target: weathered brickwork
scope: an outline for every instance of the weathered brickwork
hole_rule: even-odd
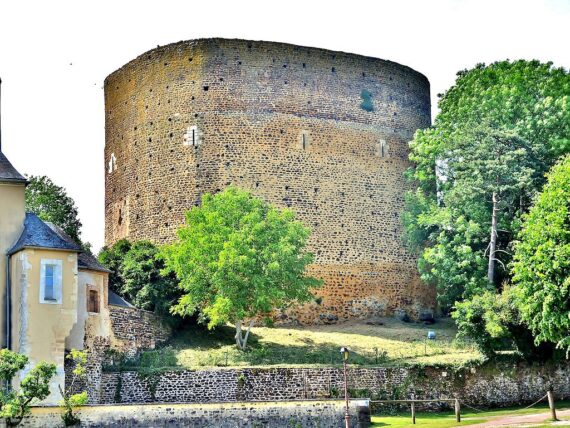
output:
[[[344,403],[341,399],[334,401],[313,401],[282,403],[236,403],[214,404],[191,404],[108,406],[87,406],[78,410],[78,415],[82,422],[81,426],[98,427],[154,427],[233,428],[254,428],[258,427],[273,428],[337,428],[344,425]],[[61,408],[33,408],[31,415],[23,420],[21,426],[38,428],[51,427],[64,427],[61,418]],[[357,427],[357,408],[352,402],[349,409],[351,416],[351,427]]]
[[[150,312],[136,308],[108,305],[109,324],[104,331],[97,329],[95,324],[87,321],[85,328],[84,348],[87,354],[86,373],[86,382],[79,381],[74,384],[74,391],[78,392],[86,390],[88,394],[89,403],[101,403],[101,397],[103,366],[110,363],[110,351],[115,351],[123,355],[132,357],[142,350],[149,349],[154,349],[156,345],[169,339],[172,330],[159,317]],[[65,360],[66,386],[69,387],[72,378],[71,373],[73,366],[70,360]]]
[[[268,369],[238,369],[191,371],[174,371],[150,377],[131,372],[115,373],[104,373],[102,378],[101,403],[115,403],[119,397],[121,403],[184,402],[218,402],[317,399],[341,396],[343,389],[343,373],[341,369],[331,368],[310,369],[290,368]],[[508,365],[480,367],[455,371],[443,368],[354,368],[349,370],[349,387],[353,396],[370,397],[389,399],[409,399],[414,393],[416,398],[459,398],[466,403],[477,406],[507,406],[535,401],[544,395],[549,387],[553,387],[559,399],[570,398],[570,365],[550,366],[543,367],[512,364]]]
[[[106,187],[106,244],[111,244],[121,238],[148,239],[160,244],[174,240],[176,228],[184,222],[184,212],[199,202],[203,192],[216,192],[231,184],[243,188],[281,207],[291,207],[312,231],[310,250],[317,256],[311,272],[325,279],[325,285],[317,294],[324,299],[315,309],[312,305],[283,314],[283,321],[324,322],[392,313],[396,307],[414,313],[434,307],[434,291],[419,282],[414,256],[403,247],[401,216],[407,184],[402,174],[408,166],[408,143],[416,129],[430,125],[429,82],[424,76],[407,67],[392,62],[345,53],[276,43],[215,39],[176,43],[149,51],[110,75],[105,83],[106,127],[105,167]],[[373,112],[361,107],[363,90],[372,94]]]
[[[153,313],[135,308],[124,307],[109,305],[110,318],[113,335],[113,348],[118,350],[128,355],[133,355],[143,349],[154,349],[158,343],[164,342],[170,338],[171,330],[160,318]]]

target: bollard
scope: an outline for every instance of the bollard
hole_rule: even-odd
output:
[[[411,404],[412,424],[416,424],[416,420],[415,405],[414,401],[412,401]]]
[[[456,422],[461,422],[460,407],[460,403],[458,399],[455,399],[455,410]]]
[[[557,421],[558,420],[556,414],[554,398],[553,392],[552,390],[548,390],[547,393],[548,400],[550,411],[551,409],[551,417],[553,421]]]

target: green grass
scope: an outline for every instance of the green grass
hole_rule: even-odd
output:
[[[372,427],[401,428],[410,428],[414,427],[431,428],[444,428],[469,425],[478,423],[487,422],[497,417],[504,416],[520,416],[538,413],[543,413],[548,412],[548,404],[541,403],[529,409],[516,407],[488,410],[481,412],[468,411],[462,412],[461,423],[456,423],[454,412],[420,412],[416,413],[416,425],[412,424],[410,412],[393,415],[377,415],[372,417]],[[556,404],[557,409],[561,410],[570,408],[570,401],[561,401]],[[548,422],[539,424],[531,424],[532,428],[556,426]]]
[[[456,330],[452,320],[446,319],[430,326],[413,323],[406,323],[389,318],[380,320],[384,325],[369,325],[364,322],[352,322],[336,325],[301,327],[254,327],[249,342],[249,349],[243,353],[235,347],[233,326],[226,326],[210,331],[200,327],[192,327],[175,335],[165,350],[153,351],[171,354],[166,360],[171,360],[174,356],[178,367],[190,368],[279,366],[280,367],[320,367],[341,364],[339,349],[343,346],[348,346],[351,350],[350,364],[364,366],[418,364],[460,364],[481,359],[481,355],[471,347],[459,346],[454,341]],[[438,336],[435,341],[425,340],[428,330],[434,330]]]

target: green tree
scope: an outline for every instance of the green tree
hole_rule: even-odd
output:
[[[158,248],[149,241],[143,241],[131,242],[123,238],[110,247],[104,247],[99,254],[99,261],[113,272],[109,275],[109,288],[140,309],[148,310],[167,317],[172,317],[170,309],[182,294],[178,286],[178,281],[174,273],[163,271],[165,267],[163,259]]]
[[[518,304],[523,320],[529,325],[536,337],[536,342],[552,342],[570,352],[570,154],[554,166],[549,174],[547,183],[524,220],[515,249],[513,268],[513,279],[516,289]]]
[[[43,220],[53,223],[62,228],[64,232],[80,245],[83,245],[80,239],[81,229],[82,224],[79,219],[77,208],[73,199],[68,196],[64,188],[57,185],[49,178],[45,176],[27,176],[29,183],[26,188],[25,198],[26,200],[26,211],[34,213]]]
[[[494,290],[488,290],[456,304],[453,316],[457,320],[458,338],[472,340],[481,352],[489,358],[495,357],[498,350],[515,348],[524,358],[531,361],[540,360],[546,360],[552,357],[554,351],[553,347],[548,344],[535,345],[532,333],[528,326],[523,322],[516,302],[515,291],[513,287],[505,286],[501,293]]]
[[[63,398],[61,405],[64,407],[64,411],[61,416],[65,426],[74,426],[80,423],[80,419],[75,412],[75,409],[86,404],[88,400],[88,396],[86,391],[79,392],[75,392],[76,386],[76,382],[81,382],[86,380],[86,374],[87,352],[73,349],[66,356],[73,364],[73,369],[71,375],[71,380],[66,388],[59,385],[59,390]]]
[[[44,362],[40,362],[27,373],[20,383],[19,389],[15,392],[11,387],[12,381],[18,372],[24,369],[28,362],[28,357],[3,348],[0,352],[0,379],[2,382],[2,391],[0,395],[0,417],[4,419],[7,426],[16,426],[20,424],[22,420],[30,411],[30,405],[35,401],[44,400],[50,394],[49,383],[56,371],[55,365]]]
[[[207,322],[208,328],[231,322],[236,326],[236,345],[244,351],[253,322],[252,320],[246,331],[242,331],[242,322],[295,302],[308,301],[312,296],[310,290],[320,285],[321,281],[305,275],[305,269],[313,260],[313,254],[304,251],[310,231],[295,219],[293,212],[287,209],[280,210],[244,191],[230,187],[215,195],[203,195],[201,206],[192,208],[186,215],[186,225],[178,229],[178,241],[163,248],[167,267],[176,273],[184,293],[172,311],[183,316],[198,313],[200,322]]]
[[[450,310],[455,302],[496,288],[511,277],[507,265],[512,261],[512,242],[520,227],[521,215],[528,210],[533,196],[544,183],[544,174],[559,155],[570,150],[570,75],[564,70],[534,61],[502,61],[487,66],[480,64],[473,69],[460,72],[455,85],[442,95],[439,104],[440,112],[431,128],[417,132],[411,144],[410,158],[416,165],[407,174],[418,186],[406,196],[406,211],[403,217],[408,245],[419,252],[419,269],[424,280],[438,287],[438,297],[444,310]]]
[[[151,311],[164,316],[170,315],[170,309],[183,294],[178,286],[178,280],[173,272],[163,272],[165,267],[163,259],[157,247],[149,241],[139,241],[132,244],[130,249],[125,255],[119,272],[123,282],[122,293],[129,301],[139,308]]]
[[[104,246],[100,251],[98,255],[98,260],[112,272],[109,275],[109,289],[114,292],[124,297],[123,294],[124,280],[121,275],[121,271],[124,259],[126,255],[131,248],[132,245],[130,241],[126,239],[121,239],[111,246]]]

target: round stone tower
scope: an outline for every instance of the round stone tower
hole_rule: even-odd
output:
[[[316,256],[309,273],[324,279],[325,283],[314,302],[280,315],[282,319],[313,323],[390,314],[399,309],[415,314],[435,306],[435,291],[419,282],[415,257],[403,246],[401,216],[407,184],[403,174],[408,166],[408,143],[416,129],[430,126],[429,80],[420,73],[393,62],[351,54],[270,42],[217,39],[200,39],[159,47],[141,55],[107,77],[105,84],[106,127],[105,166],[105,239],[107,246],[122,238],[148,239],[158,244],[172,241],[186,211],[199,202],[202,194],[216,192],[231,184],[250,192],[280,207],[290,207],[311,231],[310,249]]]

